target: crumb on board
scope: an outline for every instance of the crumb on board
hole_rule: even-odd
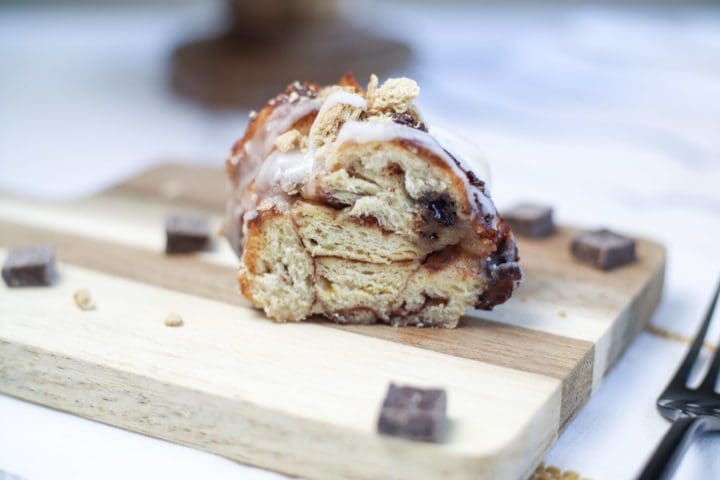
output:
[[[528,480],[579,480],[582,478],[578,472],[568,470],[564,471],[554,465],[547,466],[543,463],[540,464],[529,478]]]
[[[169,327],[178,327],[182,325],[183,325],[183,319],[178,313],[172,312],[165,318],[164,324]]]
[[[93,310],[97,308],[91,296],[90,291],[86,288],[82,288],[74,292],[73,297],[75,303],[79,309],[84,311]]]
[[[567,317],[567,313],[563,310],[560,310],[558,313],[558,314],[561,318],[565,318]]]
[[[161,183],[160,188],[161,194],[165,197],[171,199],[179,197],[184,191],[183,184],[179,181],[174,179],[170,179]]]

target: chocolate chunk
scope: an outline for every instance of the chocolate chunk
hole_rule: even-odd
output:
[[[635,240],[615,233],[605,229],[600,230],[586,232],[578,236],[572,241],[571,248],[571,252],[577,259],[595,266],[602,269],[606,270],[632,262],[636,259],[635,250]]]
[[[485,182],[479,179],[472,170],[465,170],[463,163],[457,159],[458,158],[448,150],[443,148],[444,152],[450,157],[459,169],[465,173],[467,179],[470,184],[478,189],[485,194]]]
[[[485,183],[477,177],[473,171],[469,170],[464,172],[465,173],[469,183],[479,189],[485,194]],[[455,162],[460,166],[456,159],[452,157]]]
[[[166,254],[188,253],[197,252],[206,249],[210,242],[210,230],[208,221],[205,217],[188,215],[175,215],[168,216],[166,223]]]
[[[522,203],[515,206],[511,209],[503,213],[503,218],[509,225],[514,233],[528,237],[542,237],[550,235],[555,231],[555,227],[552,216],[553,211],[551,207],[529,203]]]
[[[434,195],[426,194],[421,200],[423,206],[431,215],[432,220],[437,223],[447,227],[455,225],[457,222],[457,215],[454,202],[446,194]]]
[[[412,115],[408,113],[404,112],[405,113],[393,113],[390,118],[396,123],[420,130],[424,132],[428,132],[428,128],[422,121],[418,120]]]
[[[391,383],[383,403],[378,421],[378,432],[382,434],[401,437],[413,440],[438,442],[442,440],[447,426],[447,402],[446,391],[439,389],[423,389],[411,387],[399,387]]]
[[[489,277],[486,289],[478,296],[475,307],[481,309],[492,310],[493,306],[503,303],[511,297],[513,291],[517,289],[523,277],[523,271],[518,262],[510,262],[492,266],[488,265],[488,269],[492,272]]]
[[[37,286],[45,286],[50,285],[53,281],[56,273],[55,260],[55,250],[53,246],[49,245],[38,245],[19,249],[10,250],[8,254],[2,269],[2,277],[8,287]]]

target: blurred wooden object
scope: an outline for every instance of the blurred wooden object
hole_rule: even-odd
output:
[[[410,49],[404,44],[368,33],[339,19],[337,12],[337,0],[272,0],[260,2],[241,0],[229,1],[230,25],[215,37],[197,40],[181,46],[174,53],[172,65],[172,85],[179,93],[213,106],[258,106],[296,79],[333,83],[347,71],[353,72],[362,82],[372,73],[380,74],[401,67],[410,58]]]

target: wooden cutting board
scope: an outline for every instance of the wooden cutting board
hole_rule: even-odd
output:
[[[219,238],[214,251],[194,256],[168,257],[163,254],[165,214],[174,210],[209,211],[220,226],[225,190],[220,170],[165,164],[99,195],[70,203],[48,203],[0,195],[0,259],[9,248],[40,242],[56,244],[60,278],[52,288],[0,289],[0,392],[120,427],[212,452],[238,461],[309,478],[398,479],[521,478],[528,475],[561,430],[601,383],[604,375],[652,313],[662,293],[665,249],[652,241],[639,240],[637,263],[606,273],[575,262],[569,254],[570,228],[544,240],[520,239],[519,246],[526,273],[525,282],[510,301],[492,312],[472,311],[455,330],[332,325],[328,323],[274,324],[249,307],[235,290],[234,273],[237,259]],[[387,386],[390,382],[447,388],[451,426],[446,443],[435,445],[385,437],[375,434],[376,417]],[[89,288],[98,309],[82,312],[73,304],[73,291]],[[163,325],[168,312],[178,312],[186,322],[176,329]]]

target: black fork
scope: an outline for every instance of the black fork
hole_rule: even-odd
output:
[[[657,405],[662,415],[673,423],[639,477],[639,480],[653,480],[668,479],[674,472],[683,454],[694,438],[701,433],[711,431],[720,431],[720,394],[716,393],[715,389],[720,371],[720,346],[716,350],[707,373],[700,386],[692,390],[687,385],[690,374],[701,350],[720,295],[720,285],[719,283],[710,306],[688,353],[672,379],[657,401]]]

